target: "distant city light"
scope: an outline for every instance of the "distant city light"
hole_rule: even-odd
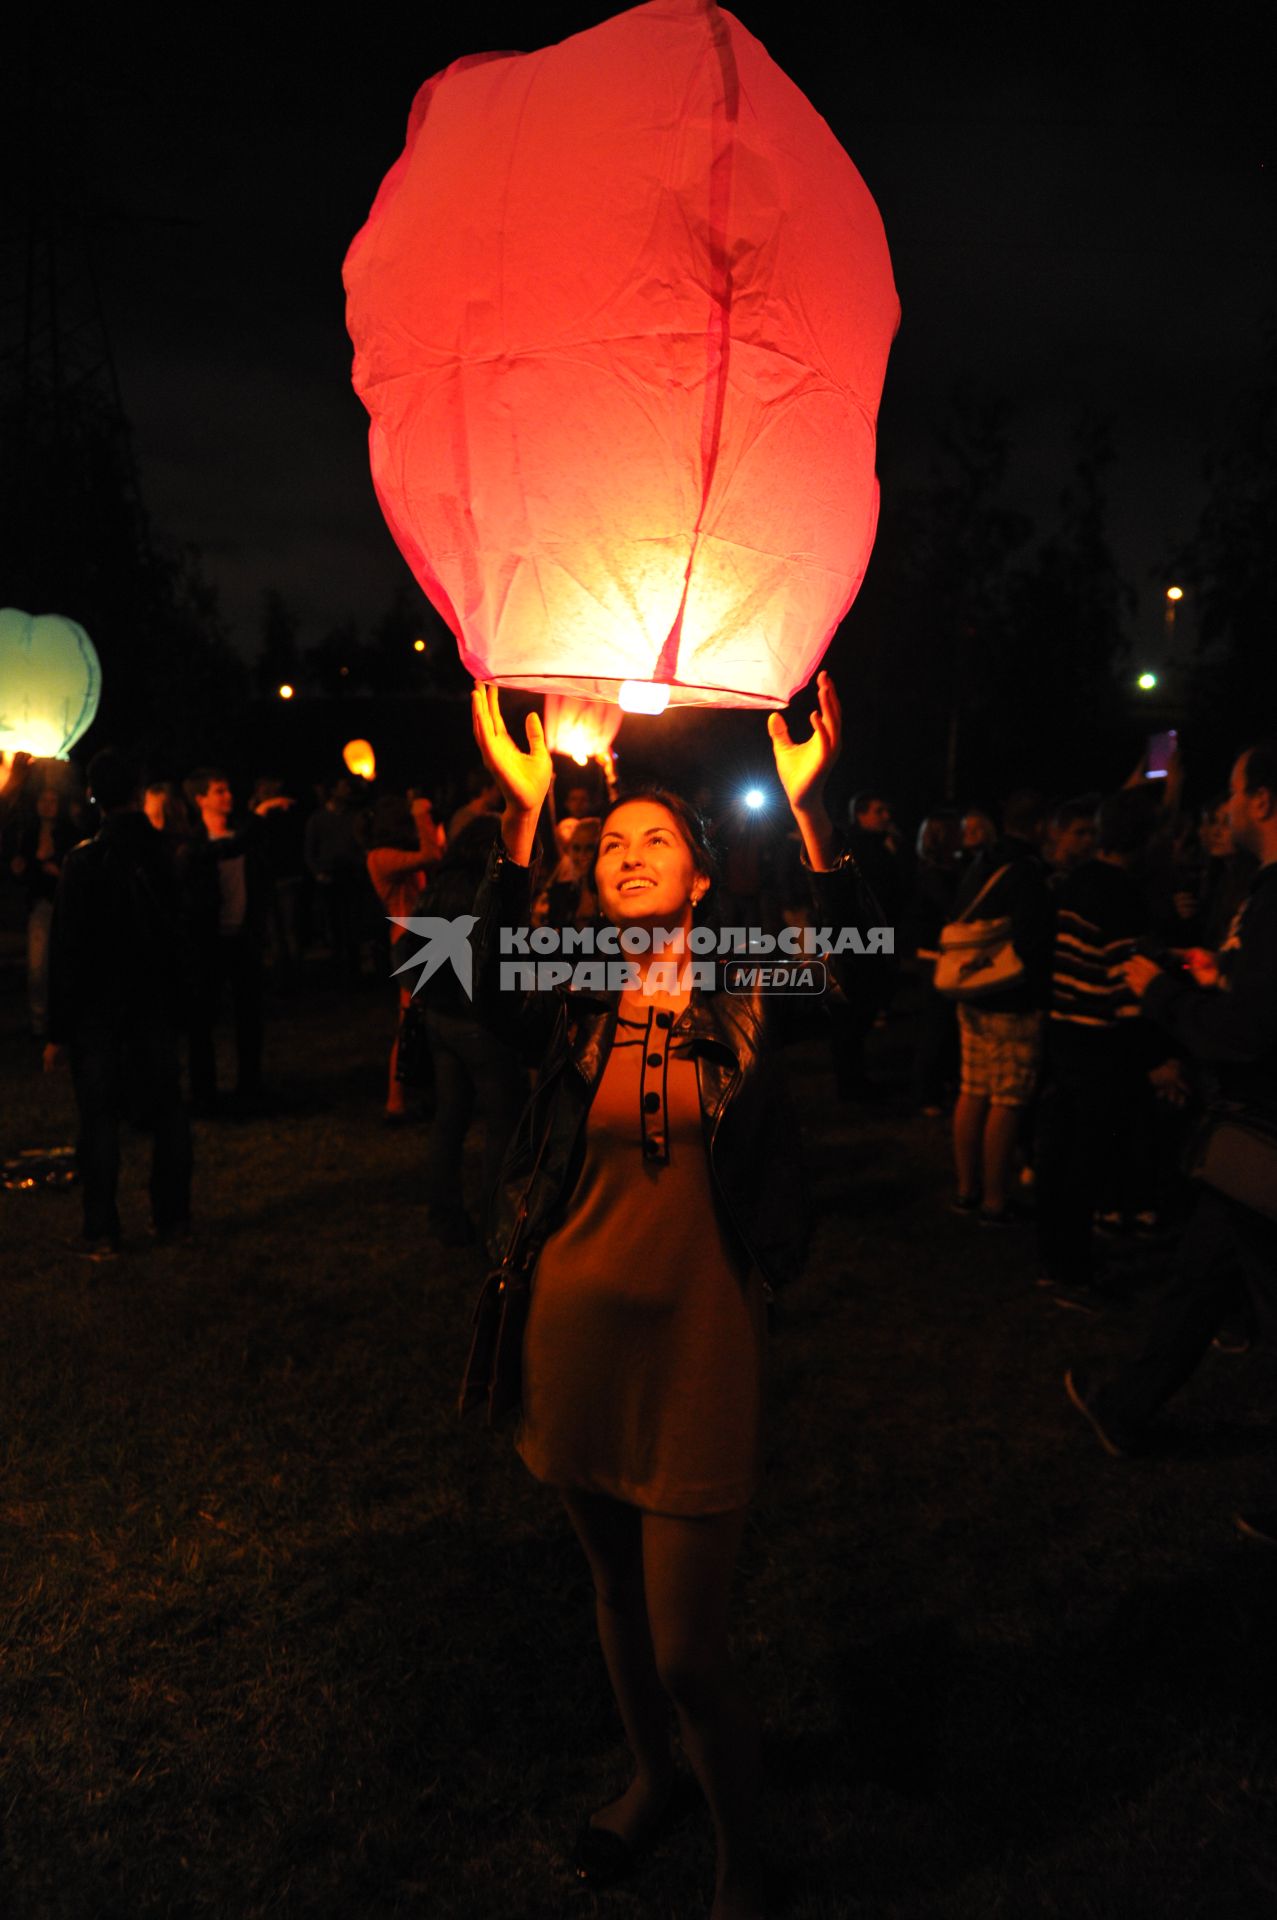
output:
[[[1142,691],[1151,691],[1158,685],[1158,678],[1156,674],[1151,672],[1144,672],[1139,675],[1137,685]]]
[[[421,653],[426,651],[426,642],[423,638],[418,638],[413,641],[413,647],[414,651]]]
[[[1166,597],[1168,601],[1177,602],[1183,598],[1183,591],[1179,586],[1173,585],[1166,589]]]
[[[291,700],[294,696],[294,688],[291,684],[286,683],[279,685],[278,692],[278,697],[284,700]]]
[[[766,795],[762,789],[755,787],[747,790],[743,797],[745,806],[752,810],[761,809],[766,803]]]

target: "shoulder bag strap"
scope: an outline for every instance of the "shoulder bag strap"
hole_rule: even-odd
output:
[[[992,875],[965,909],[955,916],[955,920],[948,924],[957,924],[965,922],[997,882],[1009,869],[1009,863],[1005,863]]]

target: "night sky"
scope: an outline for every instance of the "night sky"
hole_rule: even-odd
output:
[[[1203,462],[1259,366],[1264,318],[1277,312],[1271,125],[1264,8],[1158,11],[1139,28],[1097,13],[964,13],[945,24],[920,10],[858,8],[817,29],[812,10],[766,1],[739,14],[831,123],[867,181],[883,215],[904,312],[882,408],[879,466],[887,492],[924,477],[934,429],[954,391],[1003,394],[1016,410],[1015,491],[1029,513],[1048,517],[1067,474],[1072,426],[1084,408],[1113,418],[1119,459],[1110,484],[1111,532],[1122,569],[1140,593],[1140,656],[1160,646],[1164,559],[1201,507]],[[338,32],[306,14],[246,34],[208,12],[140,36],[115,18],[65,45],[48,38],[30,79],[48,137],[87,188],[108,323],[151,516],[163,536],[197,545],[237,646],[256,651],[263,590],[275,585],[301,616],[303,645],[346,616],[374,620],[407,573],[382,524],[367,474],[364,413],[351,390],[340,271],[343,255],[398,151],[416,86],[461,53],[545,45],[604,17],[590,5],[419,9],[415,24],[354,13]]]

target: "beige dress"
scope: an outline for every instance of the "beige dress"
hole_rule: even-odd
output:
[[[723,1231],[713,1196],[693,1055],[681,1045],[676,1016],[653,1009],[638,1023],[623,1017],[587,1122],[584,1163],[562,1224],[546,1241],[537,1264],[524,1346],[523,1418],[516,1445],[533,1475],[557,1487],[600,1492],[655,1513],[691,1516],[731,1511],[747,1504],[755,1487],[760,1441],[765,1314],[760,1278],[743,1270]]]

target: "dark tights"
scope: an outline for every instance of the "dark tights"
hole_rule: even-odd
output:
[[[712,1920],[735,1920],[761,1913],[756,1842],[759,1761],[757,1721],[731,1663],[728,1645],[728,1598],[745,1519],[744,1511],[694,1519],[648,1514],[606,1496],[573,1492],[561,1496],[593,1572],[600,1643],[636,1768],[634,1782],[621,1798],[595,1816],[595,1822],[635,1841],[660,1811],[673,1774],[668,1707],[677,1712],[683,1748],[706,1797],[716,1832],[718,1885]]]

